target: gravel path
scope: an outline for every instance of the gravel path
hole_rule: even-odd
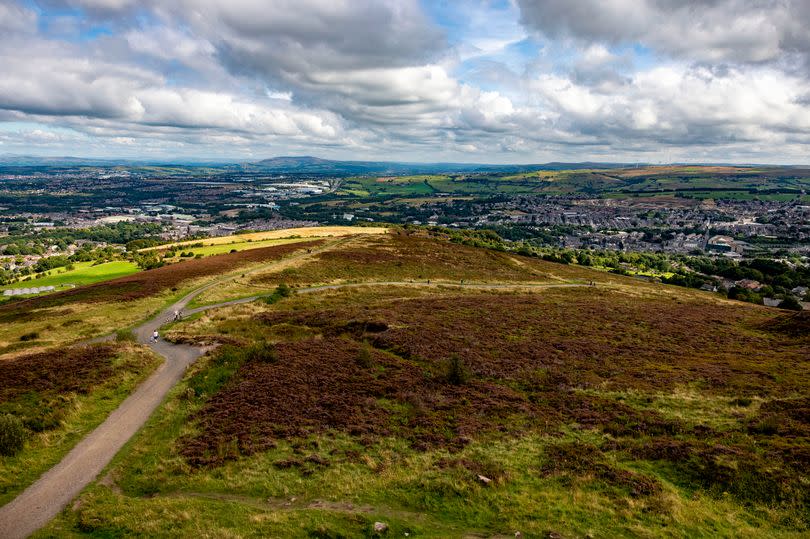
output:
[[[55,466],[49,470],[12,501],[0,509],[0,538],[5,539],[25,538],[51,520],[97,476],[131,437],[137,432],[163,400],[169,391],[182,377],[187,367],[202,354],[203,349],[182,345],[176,345],[166,342],[149,343],[150,334],[171,316],[175,309],[182,309],[194,296],[189,295],[167,309],[159,315],[136,329],[135,333],[139,342],[148,345],[167,360],[144,382],[100,425],[82,440]]]
[[[186,306],[196,296],[228,279],[220,279],[195,290],[134,330],[138,342],[147,345],[167,360],[143,383],[99,426],[81,441],[55,466],[49,470],[12,501],[0,509],[0,539],[21,539],[27,537],[50,521],[91,482],[95,479],[123,446],[143,425],[177,382],[182,378],[186,369],[205,351],[201,348],[174,344],[161,340],[155,343],[150,342],[152,333],[173,318],[173,312],[180,311],[187,315],[214,308],[251,302],[263,296],[253,296],[187,310]],[[476,289],[530,289],[588,286],[580,284],[466,284],[393,281],[387,282],[353,283],[296,289],[296,293],[312,293],[320,291],[369,286],[383,286],[454,287]]]

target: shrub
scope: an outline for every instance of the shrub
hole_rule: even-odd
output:
[[[25,441],[26,431],[22,421],[18,418],[10,414],[0,415],[0,455],[9,456],[13,456],[22,450]]]
[[[251,345],[244,350],[245,360],[255,362],[274,363],[276,359],[275,349],[270,345],[264,342],[260,342]]]
[[[292,290],[289,286],[284,283],[278,285],[274,292],[269,296],[264,299],[267,304],[273,304],[282,299],[288,297],[292,294]]]
[[[453,354],[447,361],[445,378],[448,383],[452,385],[463,385],[469,379],[469,373],[463,362],[457,354]]]
[[[734,406],[747,407],[751,405],[753,401],[750,397],[738,397],[731,400],[730,404]]]
[[[275,293],[277,294],[281,297],[288,297],[291,295],[292,291],[288,285],[284,283],[280,283],[276,289]]]
[[[373,359],[370,345],[366,342],[361,346],[356,359],[356,364],[360,367],[365,369],[371,367],[373,363]]]
[[[120,330],[116,331],[116,342],[136,342],[136,338],[133,332],[125,329]]]
[[[30,341],[35,340],[39,338],[39,333],[37,332],[31,332],[26,334],[25,334],[20,337],[20,341]]]
[[[779,308],[784,309],[798,311],[804,310],[802,306],[794,297],[790,296],[781,301],[778,306]]]

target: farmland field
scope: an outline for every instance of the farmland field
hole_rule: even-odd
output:
[[[810,186],[810,172],[806,169],[780,169],[776,168],[662,166],[621,169],[586,169],[553,171],[545,170],[514,174],[471,174],[388,177],[360,177],[347,179],[338,194],[346,196],[348,200],[403,197],[442,200],[435,195],[473,195],[480,197],[502,194],[569,195],[578,194],[614,198],[624,198],[631,196],[665,194],[671,196],[676,193],[687,198],[727,198],[747,200],[790,200],[801,196]]]
[[[373,535],[373,523],[385,522],[390,536],[456,537],[523,536],[752,536],[797,537],[810,531],[808,392],[810,388],[807,316],[726,300],[710,294],[456,244],[417,231],[336,241],[219,290],[219,299],[252,288],[269,291],[283,282],[298,288],[329,282],[334,288],[215,309],[173,325],[166,336],[179,342],[219,344],[218,349],[199,360],[144,429],[112,463],[104,480],[86,489],[76,507],[65,511],[39,535],[151,535],[349,537]]]
[[[15,288],[53,286],[60,288],[71,285],[76,286],[86,285],[129,275],[136,273],[139,269],[136,264],[128,261],[114,261],[95,265],[91,262],[80,262],[74,263],[75,269],[71,270],[55,269],[49,271],[37,278],[33,278],[29,281],[22,281],[6,285],[0,286],[0,291]]]
[[[202,247],[191,247],[181,248],[181,252],[187,252],[196,255],[208,256],[246,250],[295,243],[303,240],[297,238],[295,239],[273,239],[254,241],[240,241],[234,240],[230,243],[223,243],[211,245],[206,245]]]
[[[380,227],[324,226],[326,227],[310,227],[276,230],[210,238],[173,243],[142,249],[141,252],[146,252],[154,250],[165,250],[169,248],[181,249],[197,243],[202,243],[203,247],[235,244],[243,249],[249,246],[249,242],[257,242],[269,240],[295,239],[308,238],[349,236],[359,234],[383,234],[387,232],[386,228]]]

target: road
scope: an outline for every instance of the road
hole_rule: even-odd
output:
[[[82,440],[55,466],[49,470],[12,501],[0,509],[0,539],[21,539],[27,537],[46,524],[74,499],[85,487],[95,479],[130,438],[135,435],[165,398],[174,385],[180,381],[188,367],[205,351],[201,348],[171,343],[161,339],[154,343],[150,342],[152,333],[173,318],[174,311],[181,311],[186,315],[210,309],[254,301],[263,296],[253,296],[191,309],[185,307],[198,295],[228,279],[223,278],[196,289],[151,319],[133,330],[138,342],[149,346],[167,360],[119,406],[105,421]],[[463,284],[396,281],[315,286],[297,289],[296,293],[302,294],[328,290],[369,286],[385,286],[452,287],[478,289],[527,289],[587,286],[579,284]]]

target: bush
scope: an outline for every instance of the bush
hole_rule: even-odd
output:
[[[778,306],[779,308],[784,309],[798,311],[804,310],[800,302],[791,296],[789,296],[780,302]]]
[[[452,385],[463,385],[469,379],[469,373],[463,362],[458,355],[454,354],[447,361],[445,378],[448,383]]]
[[[356,358],[356,364],[360,367],[366,369],[372,366],[373,362],[371,346],[366,342],[361,345],[360,349]]]
[[[288,285],[284,283],[280,283],[282,284],[279,284],[275,291],[275,293],[281,297],[288,297],[291,295],[292,291]]]
[[[275,291],[271,295],[266,297],[265,300],[267,304],[273,304],[282,299],[288,297],[292,294],[292,290],[289,286],[284,283],[278,285]]]
[[[120,330],[116,331],[116,342],[136,342],[136,338],[133,332],[125,329]]]
[[[276,359],[275,349],[270,345],[264,342],[260,342],[249,346],[244,351],[245,360],[255,362],[275,363]]]
[[[9,456],[13,456],[22,450],[25,441],[26,431],[22,421],[15,416],[8,414],[4,415],[0,415],[0,455]]]
[[[25,334],[20,337],[20,341],[25,341],[23,342],[35,340],[39,338],[39,333],[37,332],[31,332],[26,334]]]

